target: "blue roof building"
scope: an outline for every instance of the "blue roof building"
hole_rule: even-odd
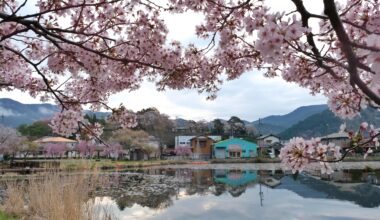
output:
[[[214,144],[213,149],[213,153],[214,157],[218,159],[233,158],[249,158],[256,157],[257,155],[257,144],[238,138],[231,138],[226,140],[225,140]]]
[[[214,177],[215,182],[220,183],[221,183],[234,187],[242,186],[247,185],[254,182],[258,182],[258,180],[257,171],[245,170],[215,170]]]

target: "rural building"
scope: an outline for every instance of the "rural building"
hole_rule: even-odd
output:
[[[61,137],[44,137],[33,141],[36,143],[41,144],[41,148],[43,145],[50,144],[65,144],[67,148],[68,152],[68,157],[75,157],[77,156],[77,152],[74,151],[75,147],[78,142],[78,141]],[[39,153],[43,154],[43,152],[41,152]],[[42,151],[42,149],[40,150]]]
[[[192,135],[194,136],[176,136],[175,139],[175,149],[177,149],[179,147],[190,147],[191,145],[191,139],[197,136]],[[221,136],[207,136],[212,139],[216,142],[221,141]]]
[[[279,154],[279,152],[282,146],[284,146],[280,143],[280,139],[278,136],[271,134],[267,134],[269,135],[263,135],[257,138],[257,142],[259,147],[259,151],[261,155],[262,154],[268,153],[271,158],[272,156],[272,158]]]
[[[136,161],[137,160],[148,160],[152,158],[158,158],[160,155],[161,151],[160,147],[160,143],[157,138],[156,138],[153,136],[149,136],[146,144],[151,148],[149,151],[142,149],[144,148],[135,147],[130,149],[129,152],[129,159],[132,160]]]
[[[257,155],[257,146],[255,143],[251,142],[238,138],[231,138],[226,140],[215,143],[213,149],[214,157],[218,159],[233,158],[249,158],[256,157]]]
[[[336,145],[337,146],[341,146],[339,147],[344,148],[349,147],[350,143],[350,142],[349,138],[348,133],[344,132],[339,132],[337,133],[333,133],[323,137],[321,137],[321,142],[324,144],[328,144],[332,143]]]
[[[215,141],[211,138],[207,136],[198,136],[191,139],[190,140],[190,144],[192,152],[192,155],[193,159],[210,159],[212,155],[212,145],[213,145]]]

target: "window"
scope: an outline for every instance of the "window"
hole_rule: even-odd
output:
[[[206,147],[206,141],[200,141],[199,144],[200,147]]]
[[[229,156],[232,158],[240,158],[241,156],[241,152],[229,152]]]

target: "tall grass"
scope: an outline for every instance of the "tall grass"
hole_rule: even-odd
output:
[[[116,219],[108,209],[98,207],[92,198],[90,198],[91,193],[105,181],[96,174],[88,175],[61,175],[57,173],[53,173],[40,179],[31,179],[18,184],[14,182],[7,184],[7,198],[3,205],[4,212],[10,215],[18,217],[21,219],[68,220],[110,220]]]

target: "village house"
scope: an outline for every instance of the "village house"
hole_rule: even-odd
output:
[[[129,160],[148,160],[154,158],[158,158],[160,155],[160,143],[157,139],[157,138],[153,136],[149,136],[146,144],[150,148],[148,149],[144,149],[136,147],[137,148],[131,148],[129,152]]]
[[[78,152],[75,151],[75,147],[78,142],[78,141],[66,138],[60,137],[44,137],[34,141],[35,143],[40,144],[40,150],[39,154],[44,154],[43,150],[43,146],[49,144],[63,144],[66,146],[67,150],[67,156],[70,157],[74,157],[78,156]]]
[[[213,154],[214,158],[220,159],[233,158],[249,158],[256,157],[257,155],[257,146],[255,143],[244,140],[240,138],[231,138],[226,140],[225,140],[214,144],[213,150]]]
[[[207,136],[198,136],[191,139],[190,138],[190,143],[192,154],[193,159],[210,159],[212,156],[212,145],[214,144],[215,140]]]
[[[273,158],[279,154],[281,147],[283,147],[278,136],[271,134],[267,134],[269,135],[263,135],[257,138],[257,142],[259,147],[259,151],[261,155],[266,154],[266,153],[272,158]]]
[[[321,142],[324,144],[328,144],[332,143],[336,146],[340,146],[342,148],[346,148],[350,146],[350,140],[348,134],[349,133],[343,132],[336,132],[338,133],[334,133],[324,136],[325,137],[321,137]]]
[[[193,135],[191,136],[175,136],[175,149],[179,148],[180,147],[191,147],[191,139],[198,136]],[[221,136],[206,136],[212,139],[216,142],[221,141]]]

